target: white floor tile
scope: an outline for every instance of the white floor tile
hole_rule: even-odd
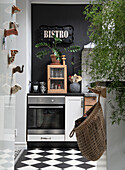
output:
[[[42,157],[41,155],[35,154],[32,154],[24,156],[31,159],[34,159]]]
[[[31,166],[27,166],[25,167],[19,168],[16,170],[37,170],[39,169]]]
[[[13,167],[9,167],[11,168],[6,168],[6,170],[13,170]],[[5,168],[3,169],[5,170]]]
[[[75,160],[69,160],[71,161],[66,161],[66,164],[73,165],[79,165],[83,163],[83,162]]]
[[[83,168],[77,167],[73,166],[75,167],[71,166],[73,167],[65,168],[63,169],[66,170],[83,170]]]
[[[8,153],[13,152],[13,150],[7,149],[3,150],[4,153]]]
[[[57,159],[62,157],[63,156],[52,154],[54,155],[49,155],[45,157],[52,159]]]
[[[48,160],[50,161],[46,161],[42,162],[52,166],[55,165],[60,164],[62,162],[55,160]]]
[[[71,154],[73,155],[64,156],[67,158],[72,159],[78,159],[83,157],[79,155],[75,155]]]
[[[0,166],[0,170],[4,170],[5,168],[2,166]]]
[[[89,161],[89,164],[96,166],[97,166],[97,161]]]
[[[59,168],[54,166],[50,166],[48,167],[39,169],[42,170],[62,170],[62,168]]]
[[[29,165],[34,165],[42,162],[35,160],[25,160],[27,161],[22,161],[22,163]]]
[[[0,159],[0,165],[1,165],[8,162],[8,161],[4,159]]]
[[[53,149],[46,152],[50,153],[54,153],[53,154],[64,152],[57,149]]]
[[[64,151],[67,153],[76,154],[76,153],[80,153],[80,151],[72,149],[68,151]]]
[[[0,154],[0,160],[2,158],[3,159],[7,158],[11,155],[6,154],[2,154],[1,156]]]
[[[38,149],[33,149],[35,150],[30,150],[27,152],[34,153],[41,153],[45,151]]]

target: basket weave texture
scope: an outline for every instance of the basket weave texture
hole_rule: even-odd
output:
[[[83,156],[87,158],[89,160],[94,161],[98,160],[101,157],[104,152],[106,148],[106,141],[105,126],[103,114],[102,108],[100,103],[99,101],[85,114],[89,114],[88,115],[87,119],[82,122],[79,126],[73,129],[73,132],[76,132],[76,135],[78,146]]]

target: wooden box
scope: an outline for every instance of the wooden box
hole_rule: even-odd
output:
[[[47,75],[48,89],[48,93],[67,93],[67,65],[48,65],[47,70]]]
[[[97,100],[96,96],[92,96],[94,97],[85,97],[84,100],[84,113],[86,113],[97,101]]]

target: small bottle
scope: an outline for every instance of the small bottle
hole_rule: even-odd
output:
[[[58,89],[58,85],[56,83],[55,85],[55,89]]]
[[[61,89],[64,89],[64,86],[62,81],[61,84]]]
[[[59,73],[60,77],[63,77],[63,70],[61,68]]]
[[[61,84],[58,84],[58,89],[61,89]]]
[[[51,78],[55,77],[54,76],[54,70],[55,69],[51,68]]]
[[[58,69],[56,69],[55,72],[55,77],[59,77],[58,73]]]
[[[54,89],[54,83],[51,84],[51,89]]]

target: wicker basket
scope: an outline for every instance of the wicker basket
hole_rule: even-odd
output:
[[[78,146],[83,156],[87,158],[88,160],[95,161],[99,159],[102,155],[104,152],[106,148],[106,141],[105,126],[103,114],[102,108],[100,102],[98,101],[86,114],[88,115],[87,119],[84,120],[78,127],[74,128],[70,134],[70,138],[71,137],[75,134],[73,133],[76,132],[76,135]]]

